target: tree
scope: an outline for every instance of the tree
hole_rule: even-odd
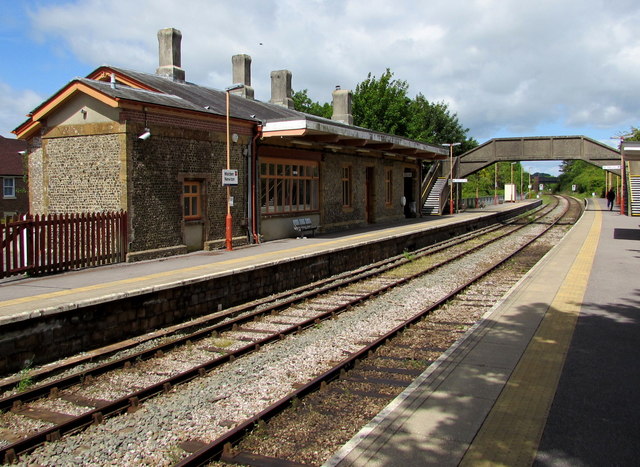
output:
[[[375,131],[396,135],[435,145],[458,142],[462,145],[454,147],[454,153],[458,155],[475,147],[479,144],[475,139],[467,137],[468,130],[459,123],[456,113],[451,113],[445,102],[430,103],[420,92],[414,99],[408,98],[408,85],[406,81],[394,79],[393,73],[388,67],[379,79],[369,72],[367,78],[357,85],[353,94],[352,111],[355,125]],[[331,119],[332,109],[330,103],[321,104],[310,99],[306,90],[293,93],[294,109]]]
[[[600,196],[605,191],[605,179],[604,170],[585,161],[581,160],[571,160],[567,161],[563,161],[561,167],[561,174],[559,178],[559,183],[554,191],[567,192],[571,192],[573,185],[576,185],[576,191],[579,193],[595,193]]]
[[[463,198],[475,198],[477,192],[479,197],[493,196],[495,192],[496,174],[495,163],[467,177],[468,182],[463,185],[463,190],[462,194]],[[498,163],[497,186],[498,184],[497,195],[504,195],[504,185],[512,182],[512,170],[511,163],[507,162]],[[528,190],[529,178],[529,173],[523,170],[522,164],[516,161],[513,165],[513,182],[519,194],[521,185],[525,194]]]
[[[632,141],[640,141],[640,129],[635,127],[631,127],[628,131],[619,133],[618,136],[621,140]]]
[[[331,104],[327,103],[322,104],[313,101],[308,96],[308,89],[303,89],[305,90],[293,92],[292,97],[294,105],[294,109],[305,113],[331,119],[332,114],[332,109]]]
[[[630,136],[625,137],[625,140],[638,141],[640,141],[640,129],[639,129],[635,127],[631,127],[630,133]]]
[[[464,128],[459,122],[456,114],[451,114],[446,103],[442,102],[431,103],[420,93],[410,102],[408,127],[407,136],[412,139],[432,144],[436,144],[460,142],[460,146],[455,148],[457,153],[463,153],[479,145],[473,138],[467,138],[468,128]]]
[[[352,111],[355,125],[381,132],[408,137],[408,123],[411,105],[411,101],[407,95],[408,86],[405,81],[392,79],[394,74],[387,68],[384,74],[378,79],[369,72],[366,80],[358,84],[353,95]]]

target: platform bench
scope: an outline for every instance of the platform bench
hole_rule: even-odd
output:
[[[300,235],[304,237],[304,232],[311,232],[312,236],[315,236],[315,230],[318,228],[312,222],[310,218],[300,218],[298,219],[293,219],[293,224],[294,230],[300,233]]]

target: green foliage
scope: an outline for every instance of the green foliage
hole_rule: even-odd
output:
[[[378,78],[369,73],[366,79],[357,85],[353,94],[352,111],[355,125],[375,131],[396,135],[435,145],[446,143],[461,142],[460,146],[453,147],[455,154],[461,154],[477,146],[477,141],[466,136],[469,130],[460,124],[456,114],[452,114],[444,102],[430,102],[420,93],[412,100],[408,95],[408,85],[406,81],[395,79],[392,70],[388,69]],[[306,90],[293,92],[294,108],[299,111],[331,119],[332,111],[331,104],[314,102],[309,98]]]
[[[33,361],[29,360],[26,364],[24,368],[20,371],[18,375],[21,378],[15,388],[17,392],[22,392],[28,389],[34,384],[34,380],[30,374],[32,369],[32,365]]]
[[[408,122],[411,105],[411,101],[407,95],[408,85],[405,81],[393,79],[393,73],[388,68],[379,79],[369,73],[367,79],[357,85],[353,97],[353,105],[352,109],[355,125],[381,132],[403,136],[408,136]]]
[[[569,161],[564,161],[561,166],[561,174],[559,178],[559,183],[554,191],[563,192],[572,192],[572,185],[577,185],[576,193],[596,193],[597,196],[601,196],[605,190],[605,171],[600,168],[581,160],[571,160]]]
[[[415,255],[407,250],[405,249],[402,254],[403,254],[404,258],[409,261],[413,261],[415,259]]]
[[[626,141],[640,141],[640,129],[635,127],[631,127],[628,131],[624,132],[620,132],[617,136],[621,139],[623,139]]]
[[[318,102],[313,102],[308,96],[308,89],[303,89],[305,90],[293,92],[292,97],[295,110],[314,115],[330,119],[332,115],[332,106],[328,103],[321,104]]]
[[[493,196],[496,176],[496,164],[498,168],[497,181],[497,193],[499,196],[504,194],[504,185],[512,183],[516,185],[516,188],[519,194],[522,189],[526,194],[530,180],[530,174],[524,170],[520,162],[513,163],[513,172],[511,162],[499,162],[474,173],[467,177],[468,182],[462,185],[462,198],[475,198],[477,188],[477,193],[479,197]]]
[[[463,153],[479,145],[472,137],[468,139],[466,135],[469,129],[462,126],[459,122],[456,114],[451,114],[446,103],[442,102],[430,103],[422,94],[418,94],[415,99],[410,102],[409,112],[409,120],[407,130],[407,136],[412,139],[432,144],[439,144],[446,143],[459,142],[462,144],[453,149],[458,153]]]

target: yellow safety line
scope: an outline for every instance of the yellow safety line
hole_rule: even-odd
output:
[[[0,308],[15,305],[54,298],[67,296],[72,294],[104,289],[121,285],[130,284],[176,275],[177,276],[189,272],[217,268],[224,265],[228,265],[236,263],[247,262],[254,264],[259,260],[274,255],[286,253],[290,253],[311,248],[319,248],[347,242],[351,243],[354,241],[372,237],[380,232],[375,232],[314,244],[308,244],[283,250],[262,253],[255,255],[232,259],[201,265],[165,271],[137,277],[87,286],[82,287],[51,292],[4,301],[0,301]],[[412,230],[413,225],[394,228],[384,229],[387,234],[398,232]]]
[[[602,213],[596,210],[594,221],[583,245],[565,280],[547,311],[536,333],[495,404],[459,465],[488,466],[530,466],[534,461],[572,337],[590,274],[600,234]]]

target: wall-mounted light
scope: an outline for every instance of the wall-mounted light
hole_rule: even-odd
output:
[[[138,139],[143,140],[147,140],[151,135],[151,133],[149,129],[147,128],[145,128],[145,130],[142,134],[138,136]]]
[[[24,150],[20,151],[18,151],[18,154],[22,156],[23,156],[28,152]]]
[[[87,110],[85,109],[81,109],[80,112],[81,113],[83,118],[86,119],[87,114]]]

